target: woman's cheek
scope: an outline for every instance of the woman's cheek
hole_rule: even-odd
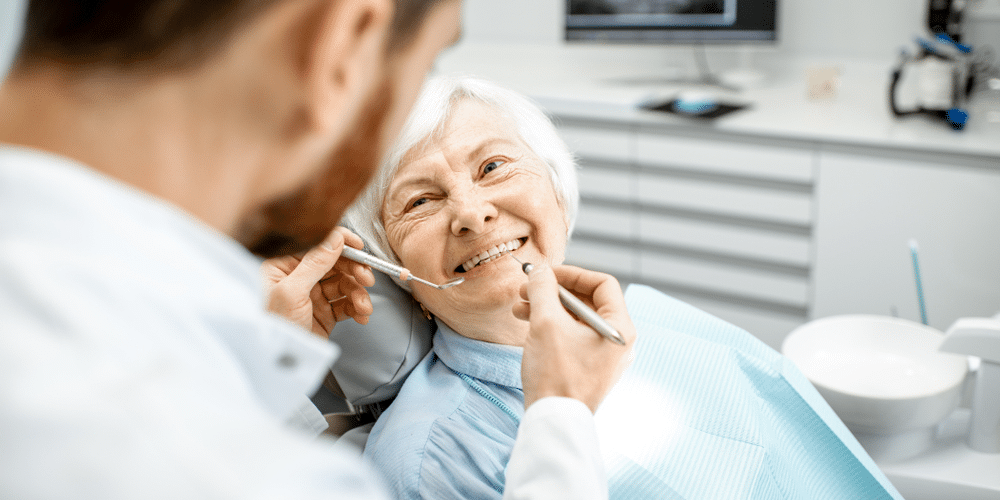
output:
[[[407,232],[404,224],[398,221],[387,223],[385,222],[386,234],[390,247],[401,259],[404,252],[407,236]]]
[[[408,232],[402,245],[408,255],[412,252],[414,254],[435,252],[437,249],[434,244],[434,239],[431,231],[421,231],[414,227],[414,230]]]
[[[431,222],[422,218],[414,218],[404,221],[397,221],[390,227],[385,227],[390,246],[399,258],[404,267],[409,267],[414,264],[409,257],[418,255],[422,252],[426,253],[433,245],[432,231],[429,231]]]

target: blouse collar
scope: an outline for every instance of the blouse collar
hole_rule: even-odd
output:
[[[433,340],[434,352],[443,363],[451,369],[483,381],[522,390],[521,372],[522,348],[514,346],[493,343],[472,339],[462,336],[437,318],[436,321],[438,328]]]

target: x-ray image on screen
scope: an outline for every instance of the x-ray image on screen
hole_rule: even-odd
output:
[[[573,26],[581,27],[610,26],[626,27],[631,26],[721,26],[732,25],[736,20],[737,0],[569,0],[569,17]]]
[[[777,0],[566,0],[566,40],[573,41],[638,43],[747,43],[776,41]]]

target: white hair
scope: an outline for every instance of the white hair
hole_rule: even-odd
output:
[[[400,135],[375,174],[371,183],[347,211],[342,222],[365,240],[367,252],[401,266],[400,260],[390,246],[382,220],[382,210],[389,186],[407,154],[412,150],[438,138],[457,104],[466,99],[476,100],[491,107],[512,122],[520,137],[532,151],[542,159],[549,168],[551,181],[568,226],[567,240],[572,233],[578,211],[579,195],[575,159],[549,119],[538,106],[525,97],[487,81],[470,77],[433,77],[426,82]],[[409,291],[409,284],[394,278],[404,288]]]

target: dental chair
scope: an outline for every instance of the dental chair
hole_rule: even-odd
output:
[[[375,312],[366,326],[350,320],[337,323],[330,335],[330,339],[341,348],[341,354],[313,401],[326,418],[329,427],[324,434],[336,438],[338,446],[347,445],[362,451],[372,426],[377,418],[394,399],[406,377],[431,349],[436,326],[435,322],[425,317],[418,303],[386,275],[374,272],[376,284],[368,289]]]

